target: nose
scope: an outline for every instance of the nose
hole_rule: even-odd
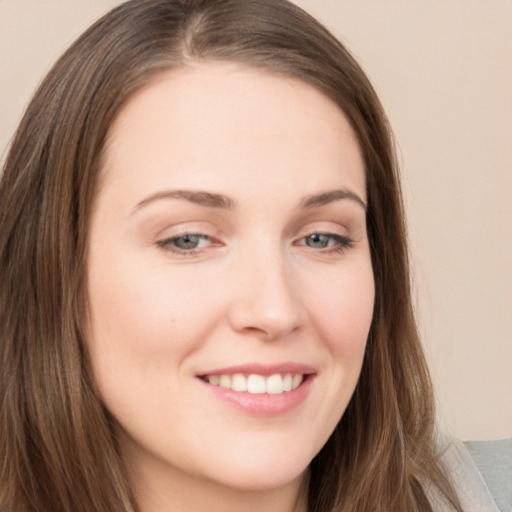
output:
[[[265,340],[273,340],[282,339],[299,328],[305,318],[305,314],[298,290],[298,284],[293,278],[293,274],[282,255],[276,251],[260,251],[258,255],[253,254],[250,258],[246,258],[238,267],[235,282],[234,297],[230,306],[229,318],[232,328],[238,332],[251,334]]]

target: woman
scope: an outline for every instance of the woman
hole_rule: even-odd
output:
[[[3,511],[52,511],[260,510],[293,511],[431,510],[434,499],[455,510],[462,510],[436,449],[432,391],[412,313],[402,204],[391,134],[383,110],[368,80],[345,48],[305,12],[282,0],[140,0],[123,3],[89,29],[58,61],[34,96],[12,144],[0,186],[0,244],[2,357],[1,470],[0,503]]]

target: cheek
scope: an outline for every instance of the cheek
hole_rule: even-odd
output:
[[[190,350],[200,341],[206,332],[216,313],[216,309],[210,306],[215,303],[213,286],[198,286],[197,278],[186,272],[174,273],[166,272],[161,265],[137,265],[130,261],[123,265],[123,258],[117,257],[115,266],[103,263],[99,272],[95,272],[95,267],[91,266],[89,287],[93,333],[91,337],[94,343],[136,353],[141,357],[170,356],[178,357],[183,351]]]
[[[362,359],[372,319],[375,295],[373,275],[370,263],[345,269],[326,280],[327,285],[322,289],[317,286],[312,288],[309,294],[311,305],[309,309],[316,327],[334,357],[338,355],[345,357],[353,355]]]
[[[95,376],[100,392],[107,406],[120,421],[129,425],[144,409],[149,413],[169,407],[173,410],[173,418],[180,414],[179,402],[172,390],[182,382],[188,356],[202,346],[218,313],[211,295],[215,292],[211,286],[198,289],[197,284],[186,272],[171,275],[158,265],[138,265],[117,256],[115,265],[109,265],[107,260],[103,260],[101,266],[90,265],[89,277],[90,327],[89,344]],[[163,418],[168,429],[172,428],[172,420]]]
[[[373,315],[374,299],[374,285],[373,274],[370,264],[351,265],[333,272],[322,281],[329,285],[318,287],[318,280],[310,282],[308,297],[309,318],[326,352],[319,381],[322,398],[314,415],[319,421],[321,435],[314,440],[316,449],[320,450],[341,419],[355,390],[360,374]]]

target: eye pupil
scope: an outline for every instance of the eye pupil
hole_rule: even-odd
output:
[[[310,247],[317,248],[324,248],[328,246],[329,242],[329,236],[324,234],[314,234],[309,236],[308,236],[306,240],[306,244]]]
[[[173,241],[175,246],[181,249],[194,249],[198,247],[200,239],[200,235],[187,234],[177,238]]]

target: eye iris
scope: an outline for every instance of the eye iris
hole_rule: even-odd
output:
[[[330,237],[328,235],[320,234],[314,234],[307,237],[306,242],[309,247],[316,248],[324,248],[328,246]]]
[[[191,234],[187,234],[177,238],[173,241],[175,246],[181,249],[194,249],[198,247],[201,237],[198,235]]]

